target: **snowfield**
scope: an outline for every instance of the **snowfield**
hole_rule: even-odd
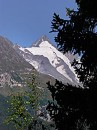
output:
[[[76,75],[74,71],[74,68],[71,66],[70,61],[67,57],[67,56],[64,55],[60,52],[50,43],[48,42],[50,41],[44,40],[42,39],[41,43],[37,43],[37,41],[34,46],[32,44],[32,47],[26,48],[19,47],[19,49],[23,52],[20,52],[27,62],[28,62],[33,66],[34,66],[36,70],[42,73],[50,75],[53,77],[57,78],[58,80],[58,76],[60,77],[59,81],[61,78],[63,82],[64,78],[68,79],[71,82],[79,82]]]

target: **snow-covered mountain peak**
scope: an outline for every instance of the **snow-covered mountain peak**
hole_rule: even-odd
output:
[[[39,45],[39,47],[44,47],[53,48],[53,45],[50,45],[52,44],[48,42],[50,41],[42,41]]]
[[[74,67],[71,67],[70,61],[66,55],[64,55],[55,48],[49,41],[47,37],[43,36],[36,42],[35,42],[33,46],[28,48],[25,48],[19,47],[19,51],[18,52],[24,57],[26,61],[30,63],[31,65],[35,67],[36,70],[40,72],[51,76],[55,78],[56,79],[60,80],[64,82],[73,83],[78,83],[78,80],[73,68]]]
[[[43,35],[43,37],[42,35],[40,39],[43,41],[48,41],[49,40],[46,35]]]
[[[49,40],[46,35],[44,35],[40,37],[37,41],[32,44],[32,47],[39,47],[41,43],[47,41],[51,44]]]

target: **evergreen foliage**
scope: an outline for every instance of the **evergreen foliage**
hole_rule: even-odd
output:
[[[97,128],[97,88],[96,90],[92,89],[85,88],[73,86],[69,84],[64,84],[61,82],[57,80],[56,81],[55,85],[51,85],[49,81],[47,84],[48,84],[48,87],[52,95],[53,101],[48,103],[47,110],[49,111],[51,118],[55,121],[56,127],[59,130],[93,130]]]
[[[76,0],[77,6],[78,4],[78,9],[77,11],[71,10],[67,8],[67,15],[69,16],[69,20],[67,20],[60,18],[55,12],[54,14],[52,22],[52,31],[50,32],[54,32],[58,34],[55,38],[55,42],[57,43],[58,49],[64,53],[68,52],[74,55],[77,54],[79,55],[79,59],[74,59],[74,60],[71,65],[75,68],[75,71],[80,81],[83,85],[83,87],[77,86],[73,86],[69,84],[65,85],[63,83],[56,80],[56,81],[55,85],[50,85],[52,84],[48,83],[48,87],[52,95],[53,101],[54,102],[49,102],[47,109],[48,109],[52,118],[55,122],[56,126],[59,130],[95,130],[97,127],[97,57],[96,59],[97,51],[97,35],[96,31],[97,23],[97,7],[96,0]]]
[[[35,82],[35,78],[33,77],[31,84],[28,84],[28,90],[23,93],[21,91],[19,94],[19,92],[15,94],[11,94],[10,96],[10,100],[8,101],[7,101],[10,106],[9,105],[8,112],[9,114],[5,121],[6,123],[10,124],[10,123],[14,125],[17,128],[15,129],[25,130],[23,129],[30,130],[32,129],[30,127],[32,122],[38,119],[37,113],[39,105],[40,91],[37,87]]]
[[[8,112],[7,116],[5,120],[5,123],[11,125],[9,126],[14,126],[14,129],[19,130],[55,130],[55,124],[52,122],[48,122],[48,121],[44,119],[46,118],[42,119],[41,118],[40,119],[41,115],[46,116],[48,116],[44,114],[48,114],[43,112],[45,111],[43,111],[39,113],[39,111],[43,104],[40,103],[43,102],[43,94],[41,90],[42,89],[39,89],[35,80],[35,76],[33,76],[32,79],[31,83],[28,83],[28,87],[27,91],[22,91],[17,93],[13,93],[9,96],[10,100],[7,100],[8,106]]]

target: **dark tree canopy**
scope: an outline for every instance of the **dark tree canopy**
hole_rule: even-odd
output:
[[[58,129],[59,130],[88,130],[89,127],[89,130],[95,130],[97,127],[97,91],[89,89],[78,88],[78,87],[70,85],[69,84],[65,85],[61,82],[57,80],[54,86],[52,85],[48,82],[48,86],[50,91],[51,91],[53,99],[54,102],[49,102],[48,106],[47,108],[50,113],[51,117],[55,122]]]
[[[49,102],[47,110],[48,109],[49,110],[51,117],[55,122],[58,130],[96,130],[97,128],[97,57],[96,59],[97,51],[97,32],[96,34],[97,28],[97,7],[96,0],[78,0],[74,1],[76,2],[78,6],[78,10],[77,11],[71,10],[67,8],[67,15],[69,16],[69,20],[65,19],[67,20],[60,18],[55,12],[54,14],[52,22],[52,31],[50,32],[56,32],[57,36],[55,38],[55,42],[57,43],[58,49],[64,53],[68,52],[73,54],[73,55],[77,54],[79,55],[79,59],[75,59],[72,63],[72,65],[75,69],[75,71],[79,79],[83,84],[83,88],[70,85],[71,84],[64,85],[63,83],[56,80],[56,81],[55,85],[50,85],[52,84],[48,83],[48,87],[52,95],[53,101],[54,102]]]
[[[92,9],[90,13],[90,10],[91,6],[89,7],[87,6],[94,4],[95,2],[94,3],[89,0],[81,0],[83,1],[78,3],[80,3],[78,9],[78,11],[71,10],[67,10],[67,12],[69,16],[70,19],[68,20],[61,19],[58,14],[54,14],[52,24],[52,32],[57,32],[57,37],[56,35],[55,40],[58,46],[59,50],[63,52],[63,53],[70,52],[74,54],[79,54],[80,58],[80,61],[75,60],[72,64],[75,68],[79,78],[82,83],[83,81],[84,85],[86,85],[91,82],[95,80],[96,82],[97,72],[97,57],[96,59],[97,51],[97,43],[96,45],[97,37],[96,29],[97,23],[97,17],[92,16]],[[96,7],[94,5],[93,9],[95,10]],[[88,2],[89,4],[89,5],[87,4]],[[81,9],[80,7],[81,5]]]
[[[96,18],[97,18],[97,4],[96,0],[76,0],[76,1],[79,6],[81,11],[89,17]]]

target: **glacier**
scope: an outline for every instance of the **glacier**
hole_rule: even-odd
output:
[[[43,73],[51,76],[55,78],[56,79],[60,80],[64,82],[73,83],[79,83],[79,81],[75,73],[74,69],[71,65],[70,62],[71,62],[67,56],[62,54],[61,52],[57,50],[57,48],[53,46],[47,38],[41,37],[39,40],[30,47],[24,48],[20,46],[14,48],[19,52],[19,54],[23,56],[25,60],[31,64],[35,69],[41,73]]]

